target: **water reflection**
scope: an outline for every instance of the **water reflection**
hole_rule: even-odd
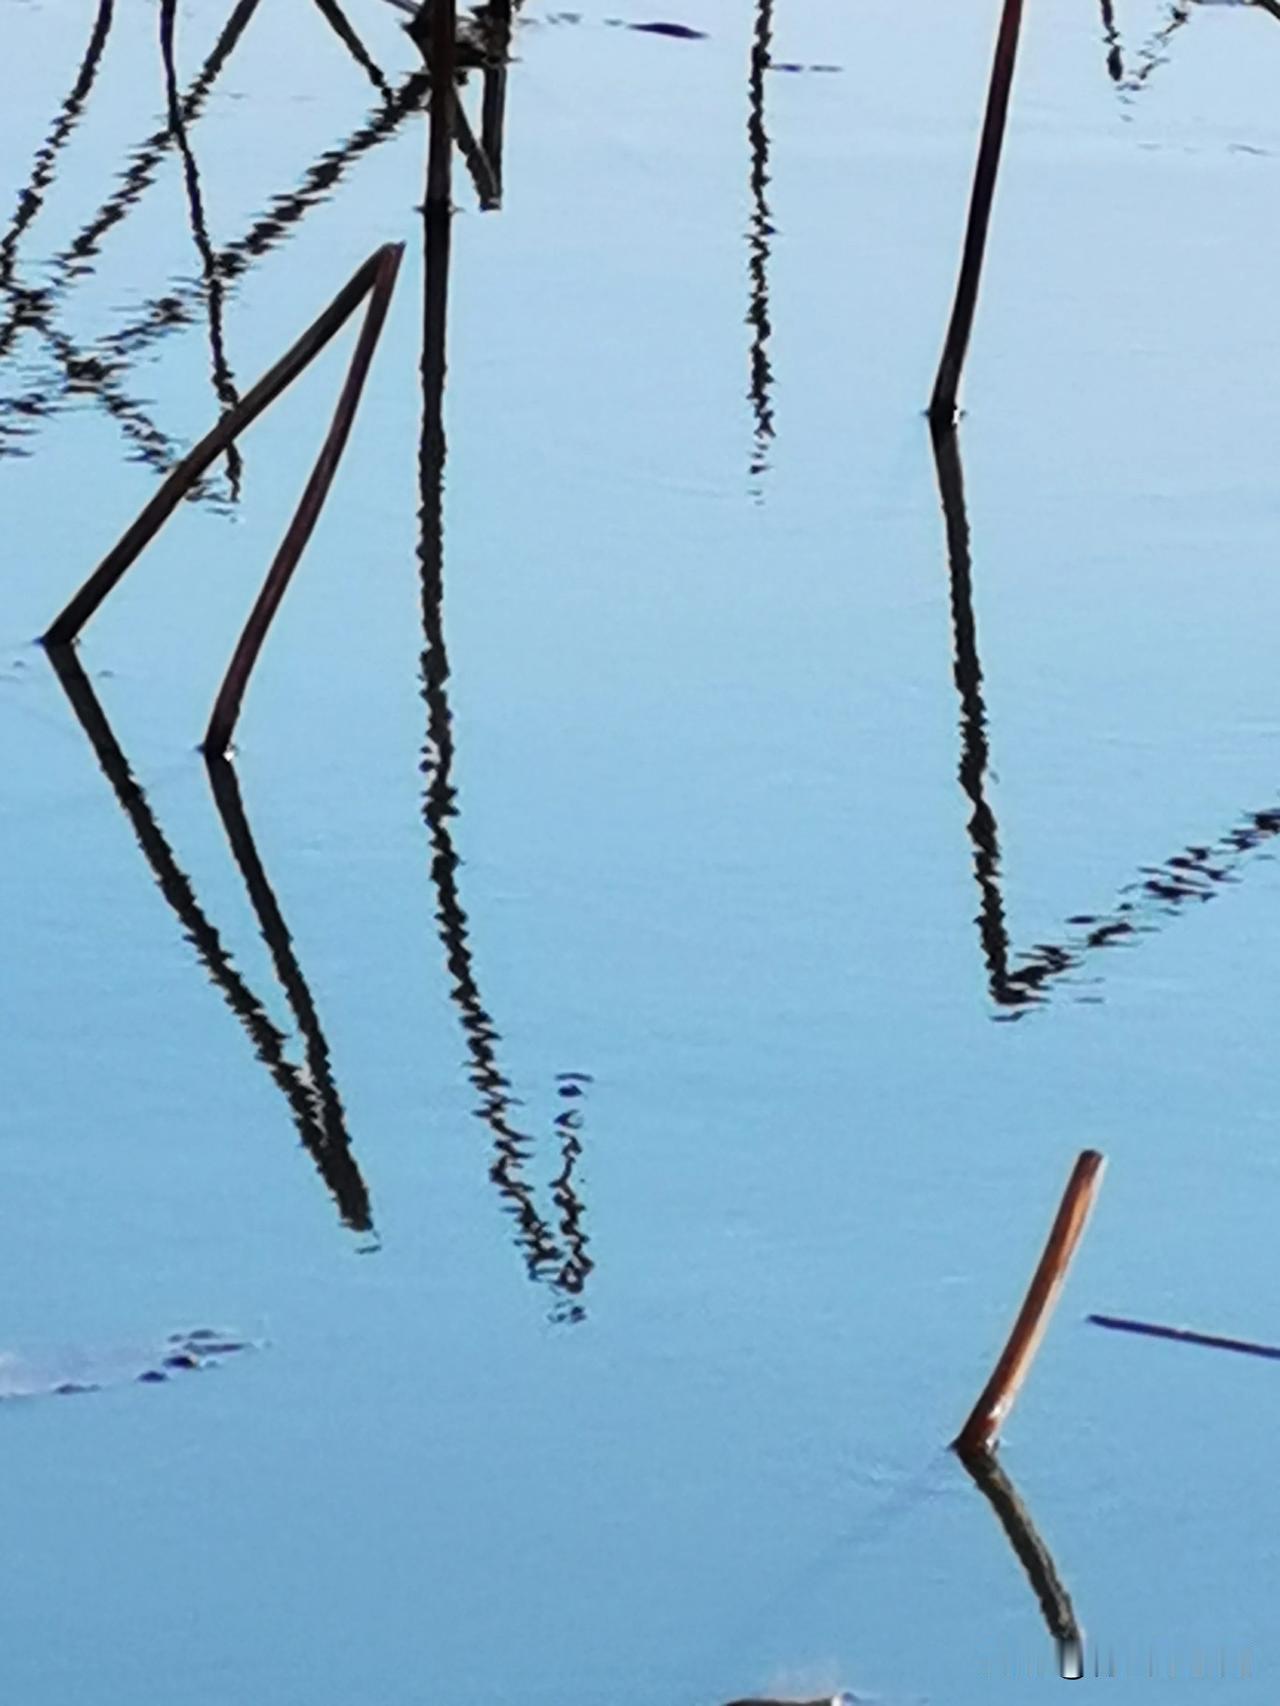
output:
[[[961,750],[958,775],[972,810],[967,826],[980,902],[977,921],[992,1000],[1002,1007],[1018,1007],[1032,998],[1029,993],[1011,981],[1009,974],[1009,944],[1000,879],[1000,854],[997,821],[986,796],[989,747],[982,675],[973,605],[971,547],[958,438],[954,425],[948,422],[930,428],[944,518],[950,582],[954,678],[960,701]]]
[[[748,117],[748,135],[751,163],[750,182],[752,205],[748,234],[750,298],[747,320],[752,330],[749,393],[754,419],[754,440],[749,474],[756,483],[768,469],[768,451],[776,432],[772,399],[772,369],[767,346],[771,335],[768,272],[771,241],[774,231],[767,195],[769,176],[769,140],[765,123],[766,75],[770,65],[773,19],[773,0],[758,0],[750,62]]]
[[[300,1137],[337,1204],[344,1224],[356,1232],[369,1233],[373,1227],[368,1191],[351,1150],[343,1109],[332,1075],[328,1045],[282,915],[253,841],[233,770],[226,760],[209,760],[209,772],[216,805],[278,977],[305,1044],[307,1071],[301,1070],[285,1057],[285,1037],[240,975],[218,933],[199,904],[191,881],[181,869],[117,741],[89,679],[71,648],[50,647],[48,654],[62,687],[112,787],[160,889],[211,978],[241,1022],[259,1057],[287,1102]]]
[[[453,722],[448,693],[450,671],[443,617],[444,579],[443,489],[447,447],[443,415],[452,216],[446,208],[430,207],[424,213],[424,324],[421,368],[422,414],[419,460],[420,510],[419,556],[424,644],[421,660],[422,691],[427,713],[427,735],[423,756],[423,810],[430,841],[436,919],[468,1058],[468,1076],[479,1097],[476,1112],[494,1138],[490,1175],[516,1228],[516,1240],[530,1278],[552,1290],[554,1320],[577,1321],[584,1317],[583,1292],[593,1264],[575,1177],[582,1150],[582,1101],[589,1079],[581,1073],[563,1073],[557,1083],[564,1106],[555,1122],[562,1168],[550,1187],[559,1224],[544,1218],[525,1171],[535,1140],[515,1123],[516,1096],[498,1058],[501,1036],[480,993],[468,918],[459,893],[460,862],[451,826],[458,813]]]
[[[1104,37],[1107,45],[1107,64],[1108,72],[1114,82],[1121,82],[1124,74],[1121,44],[1115,17],[1113,0],[1101,0],[1101,12]]]
[[[1249,855],[1280,834],[1280,804],[1246,812],[1229,829],[1208,841],[1188,844],[1158,864],[1144,866],[1109,908],[1070,914],[1062,940],[1037,943],[1013,958],[1002,890],[999,830],[987,793],[990,748],[974,607],[971,544],[958,435],[953,427],[931,433],[946,534],[952,620],[954,677],[959,699],[960,757],[957,776],[972,809],[967,826],[980,902],[976,922],[991,997],[1001,1018],[1014,1019],[1049,998],[1053,981],[1077,970],[1100,949],[1137,942],[1189,907],[1205,903],[1234,881]]]
[[[239,399],[226,354],[223,321],[223,290],[208,232],[199,172],[187,133],[178,89],[174,50],[176,0],[162,0],[160,19],[160,40],[170,125],[182,162],[193,239],[201,262],[207,301],[212,373],[215,395],[223,411],[235,406]],[[242,474],[242,455],[234,440],[227,448],[226,457],[231,501],[239,500]]]
[[[0,286],[8,287],[12,278],[17,247],[25,231],[42,207],[45,193],[54,179],[57,156],[70,137],[79,121],[96,77],[113,19],[114,0],[100,0],[88,43],[74,84],[60,107],[47,139],[37,152],[28,183],[20,193],[15,216],[0,246]]]
[[[374,60],[337,0],[315,0],[318,9],[358,66],[362,69],[383,99],[389,102],[394,99],[394,94],[385,76]]]
[[[994,1455],[981,1453],[973,1455],[961,1454],[961,1462],[995,1514],[1037,1598],[1045,1624],[1054,1643],[1059,1673],[1063,1679],[1079,1679],[1083,1674],[1083,1650],[1081,1630],[1069,1595],[1064,1587],[1046,1543],[1042,1539],[1019,1492]]]
[[[72,242],[48,265],[49,283],[28,288],[13,276],[12,260],[2,290],[10,312],[0,325],[0,360],[7,356],[23,331],[37,331],[55,360],[58,371],[17,396],[0,399],[0,455],[20,452],[32,426],[79,396],[92,398],[118,423],[139,459],[164,472],[177,459],[179,448],[119,384],[120,364],[98,353],[81,351],[56,322],[55,310],[73,282],[88,275],[102,238],[139,201],[169,147],[178,139],[172,120],[138,149],[118,188]],[[259,0],[240,0],[194,84],[177,109],[183,126],[190,126],[257,6]],[[211,495],[204,481],[192,490],[197,498]],[[97,70],[92,48],[97,30],[85,59]],[[51,162],[42,186],[47,188],[53,177]],[[30,225],[38,206],[26,214],[24,225]],[[86,93],[94,77],[81,75]]]
[[[19,205],[20,230],[10,232],[6,273],[0,285],[9,312],[0,324],[0,360],[9,354],[24,331],[37,332],[53,358],[53,366],[17,394],[0,398],[0,454],[18,452],[34,426],[82,396],[91,399],[117,421],[138,458],[162,473],[170,470],[183,448],[158,426],[141,403],[127,392],[123,380],[137,358],[166,336],[191,324],[200,312],[208,315],[215,388],[223,407],[234,392],[222,331],[223,302],[232,286],[295,229],[309,211],[331,196],[357,160],[394,135],[409,115],[421,108],[428,79],[416,72],[392,90],[370,59],[367,68],[383,95],[380,104],[352,134],[320,154],[295,188],[277,195],[243,235],[218,250],[210,242],[190,133],[212,89],[255,13],[260,0],[239,0],[186,96],[179,97],[172,60],[173,0],[167,0],[160,17],[169,109],[168,123],[137,147],[115,190],[73,239],[47,266],[48,282],[30,288],[14,276],[13,256],[20,234],[31,222],[53,173],[52,161],[36,167],[36,206]],[[58,325],[57,312],[76,284],[91,274],[104,237],[138,207],[171,146],[182,156],[193,234],[201,260],[201,277],[148,300],[139,314],[86,352]],[[358,60],[369,57],[349,24],[339,29],[340,9],[331,4],[320,9]],[[81,107],[102,49],[96,29],[77,87]],[[198,499],[216,495],[207,480],[192,489]]]

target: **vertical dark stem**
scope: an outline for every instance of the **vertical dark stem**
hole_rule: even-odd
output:
[[[1022,0],[1004,0],[976,168],[955,301],[929,409],[930,417],[935,426],[945,426],[955,419],[959,386],[974,319],[991,212],[1003,142],[1022,15]]]
[[[451,161],[455,98],[454,70],[456,47],[456,0],[433,0],[430,22],[430,68],[432,83],[426,202],[428,209],[448,208],[450,201]]]
[[[766,76],[770,63],[774,0],[758,0],[750,63],[748,115],[748,135],[751,163],[750,182],[752,205],[748,235],[750,298],[747,320],[752,330],[749,388],[755,427],[750,473],[754,480],[766,471],[768,447],[776,432],[771,392],[772,368],[767,349],[772,330],[770,314],[768,272],[773,224],[767,198],[769,179],[769,141],[765,121]]]

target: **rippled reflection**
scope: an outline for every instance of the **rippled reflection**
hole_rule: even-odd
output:
[[[0,285],[7,311],[0,323],[0,362],[11,353],[23,332],[36,332],[52,361],[20,393],[0,397],[0,455],[20,453],[37,425],[81,397],[92,401],[117,422],[137,459],[167,473],[185,448],[162,428],[127,387],[127,376],[139,357],[167,335],[208,317],[215,390],[223,407],[235,393],[222,328],[224,301],[237,282],[294,230],[310,210],[333,195],[355,162],[395,134],[408,116],[420,109],[428,86],[425,75],[416,72],[392,90],[334,0],[317,0],[318,12],[338,34],[381,92],[380,104],[353,133],[321,153],[294,188],[276,195],[245,233],[218,249],[209,237],[191,133],[210,92],[256,12],[260,0],[238,0],[202,68],[185,95],[179,96],[173,59],[174,1],[166,0],[160,14],[169,121],[134,150],[115,190],[69,243],[45,265],[46,283],[30,287],[17,277],[14,261],[18,239],[33,221],[53,175],[54,160],[87,97],[102,50],[110,8],[100,13],[81,74],[40,157],[7,244]],[[201,261],[200,277],[151,298],[123,325],[83,350],[59,324],[58,312],[77,284],[92,273],[104,238],[139,206],[171,147],[182,160],[193,234]],[[218,494],[207,479],[193,488],[192,497],[205,500]]]
[[[157,884],[213,982],[237,1016],[289,1108],[300,1137],[339,1208],[343,1222],[356,1232],[369,1233],[373,1227],[369,1195],[351,1148],[343,1109],[332,1075],[329,1050],[311,994],[292,946],[291,939],[252,838],[234,773],[226,760],[209,760],[210,779],[217,808],[278,977],[305,1044],[307,1071],[302,1071],[285,1056],[285,1038],[238,971],[219,934],[199,904],[192,883],[180,867],[116,739],[104,711],[73,650],[58,647],[48,653],[66,695],[131,826]]]
[[[1206,903],[1235,880],[1249,855],[1280,834],[1280,803],[1244,813],[1230,828],[1206,841],[1189,843],[1159,863],[1143,867],[1109,907],[1071,914],[1060,940],[1039,943],[1012,956],[1001,884],[1001,856],[997,820],[986,794],[990,748],[974,607],[971,546],[958,434],[952,427],[931,434],[945,526],[950,583],[954,676],[960,705],[960,784],[972,809],[967,825],[980,904],[976,919],[991,999],[1007,1020],[1048,999],[1053,981],[1077,970],[1101,949],[1140,941],[1186,909]]]
[[[1020,1493],[993,1454],[961,1455],[961,1462],[995,1514],[1035,1594],[1054,1646],[1057,1664],[1062,1678],[1077,1679],[1082,1675],[1082,1636],[1076,1613],[1047,1546],[1037,1530]]]
[[[218,403],[224,411],[240,401],[226,354],[223,321],[223,290],[209,236],[199,171],[187,134],[178,87],[174,51],[176,0],[161,0],[160,35],[170,127],[182,160],[193,240],[201,262],[207,302],[213,385]],[[238,501],[242,475],[242,455],[234,440],[225,451],[232,501]]]
[[[576,1322],[584,1316],[583,1292],[593,1264],[575,1177],[582,1150],[582,1105],[590,1079],[582,1073],[561,1073],[557,1086],[564,1106],[555,1122],[562,1168],[550,1187],[558,1224],[543,1215],[525,1169],[536,1142],[514,1122],[519,1104],[497,1054],[502,1038],[481,995],[467,916],[459,890],[460,861],[451,827],[458,814],[453,723],[448,693],[450,671],[443,620],[444,578],[443,488],[447,446],[443,415],[452,216],[445,209],[429,208],[424,215],[424,326],[421,374],[423,403],[419,458],[420,504],[419,555],[424,643],[421,661],[422,690],[427,712],[423,807],[431,848],[431,875],[436,897],[436,919],[467,1052],[469,1078],[479,1097],[476,1111],[494,1138],[491,1176],[516,1227],[516,1239],[530,1277],[553,1291],[553,1319]]]
[[[749,392],[754,420],[754,442],[750,465],[750,477],[756,482],[767,471],[769,447],[775,435],[772,389],[773,374],[768,349],[772,328],[770,313],[768,273],[773,225],[767,194],[769,179],[769,141],[765,121],[766,76],[770,65],[774,0],[758,0],[750,62],[748,130],[751,164],[750,183],[752,204],[748,234],[750,301],[747,319],[752,331]]]

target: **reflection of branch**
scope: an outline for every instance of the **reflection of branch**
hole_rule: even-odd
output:
[[[774,0],[758,0],[749,83],[748,141],[750,145],[752,210],[748,233],[750,302],[747,319],[752,331],[749,392],[755,420],[754,446],[750,469],[753,480],[766,471],[768,446],[776,434],[771,394],[772,370],[767,348],[772,330],[769,307],[768,267],[773,226],[766,193],[769,182],[769,140],[765,125],[765,83],[770,60]]]
[[[517,1225],[517,1237],[531,1279],[548,1284],[562,1300],[561,1318],[579,1319],[582,1312],[576,1301],[591,1265],[581,1227],[582,1206],[573,1186],[573,1172],[580,1146],[573,1120],[561,1124],[563,1170],[554,1185],[566,1252],[540,1213],[522,1170],[532,1141],[511,1122],[516,1101],[496,1056],[500,1035],[483,1002],[477,980],[467,918],[458,887],[459,858],[448,821],[458,813],[452,773],[454,750],[452,715],[448,698],[449,666],[443,622],[443,484],[446,450],[443,416],[451,217],[447,205],[436,205],[425,212],[425,299],[422,367],[423,412],[419,459],[420,501],[420,563],[424,641],[421,668],[428,729],[423,761],[425,781],[423,808],[431,845],[431,876],[436,895],[436,918],[470,1062],[469,1077],[480,1098],[477,1112],[494,1136],[494,1157],[489,1171]]]
[[[1131,94],[1139,91],[1158,67],[1165,62],[1165,47],[1178,30],[1188,23],[1191,15],[1191,6],[1188,0],[1180,0],[1171,6],[1169,22],[1155,33],[1142,51],[1138,66],[1123,82],[1124,91]]]
[[[99,0],[97,15],[76,81],[63,103],[47,139],[36,154],[30,179],[21,193],[13,222],[0,245],[0,286],[7,286],[11,279],[18,242],[43,205],[44,194],[52,180],[57,155],[75,128],[95,80],[112,21],[114,0]]]
[[[1001,886],[1001,859],[996,818],[985,794],[990,747],[973,601],[970,536],[958,439],[955,429],[939,429],[931,434],[946,529],[951,593],[955,680],[960,698],[961,753],[958,779],[972,807],[968,828],[981,904],[977,920],[992,999],[1009,1019],[1046,1000],[1051,981],[1080,967],[1087,955],[1116,943],[1129,942],[1190,905],[1206,902],[1223,890],[1248,855],[1280,833],[1280,806],[1247,813],[1235,826],[1211,842],[1189,845],[1156,866],[1145,866],[1111,911],[1073,914],[1066,922],[1074,929],[1062,942],[1041,942],[1012,961]]]
[[[393,101],[375,110],[355,132],[341,143],[323,152],[307,170],[297,188],[276,196],[268,208],[241,237],[215,253],[217,273],[228,285],[239,278],[289,235],[310,209],[330,193],[359,158],[392,136],[410,113],[417,110],[427,86],[427,77],[421,72],[410,75],[395,93]],[[114,352],[135,355],[191,319],[190,304],[199,300],[203,287],[196,284],[145,304],[139,319],[103,340],[103,346]]]
[[[1038,1599],[1047,1628],[1056,1643],[1061,1676],[1074,1679],[1082,1675],[1082,1638],[1080,1628],[1069,1596],[1058,1575],[1052,1556],[1036,1529],[1018,1491],[994,1456],[981,1453],[961,1456],[962,1463],[995,1514]]]
[[[1114,82],[1119,83],[1123,77],[1123,63],[1121,45],[1114,13],[1113,0],[1101,0],[1101,13],[1104,36],[1108,47],[1107,65],[1109,74]]]
[[[980,896],[980,910],[977,919],[992,999],[1000,1005],[1022,1005],[1033,997],[1010,983],[1008,973],[1009,944],[1000,883],[1000,853],[996,818],[986,798],[986,776],[989,760],[986,713],[972,597],[972,572],[969,529],[958,440],[954,425],[935,428],[931,434],[947,537],[954,652],[954,678],[960,697],[961,752],[959,781],[972,807],[968,830],[973,850],[973,865]]]
[[[91,396],[117,421],[143,461],[163,471],[177,458],[175,444],[153,423],[143,407],[121,390],[116,380],[117,364],[83,352],[53,324],[53,306],[74,280],[84,277],[105,233],[138,203],[175,135],[171,125],[156,133],[138,150],[118,189],[69,247],[52,262],[53,282],[38,288],[20,287],[10,276],[2,285],[13,309],[0,328],[0,358],[7,354],[19,332],[28,328],[41,332],[63,372],[56,392],[42,384],[19,397],[0,400],[0,416],[15,418],[20,432],[28,421],[48,416],[56,403],[80,394]],[[183,125],[191,124],[260,0],[239,0],[211,55],[180,107]],[[193,488],[194,496],[207,496],[206,487]]]
[[[345,1223],[357,1230],[369,1230],[372,1224],[367,1190],[351,1151],[344,1110],[331,1069],[330,1052],[311,993],[293,949],[291,937],[252,838],[234,767],[225,758],[211,757],[206,760],[214,800],[282,988],[304,1039],[315,1125],[310,1147],[342,1209]]]
[[[372,58],[361,39],[336,0],[316,0],[318,9],[355,60],[365,72],[384,99],[392,100],[392,92],[383,73]]]
[[[174,912],[203,965],[253,1042],[255,1051],[287,1101],[301,1139],[338,1204],[344,1223],[356,1231],[371,1230],[368,1194],[351,1152],[335,1090],[329,1101],[328,1052],[292,950],[281,917],[252,844],[237,796],[231,803],[225,789],[218,798],[218,778],[212,777],[223,821],[278,968],[286,967],[290,977],[284,986],[301,1024],[306,1011],[309,1023],[304,1027],[314,1090],[284,1055],[284,1038],[238,972],[219,935],[199,905],[190,881],[179,867],[81,666],[70,647],[49,647],[49,658],[124,812],[164,898]]]
[[[201,260],[207,299],[214,393],[224,410],[236,406],[238,395],[225,352],[223,325],[223,292],[207,228],[197,164],[187,134],[178,91],[174,52],[175,0],[162,0],[160,19],[160,41],[165,74],[170,125],[182,158],[193,238]],[[239,448],[234,442],[227,446],[227,468],[233,502],[239,499],[242,464]]]
[[[117,189],[71,243],[52,263],[53,281],[47,288],[10,294],[17,298],[14,314],[0,326],[0,357],[7,353],[18,331],[29,325],[43,326],[55,298],[90,269],[85,265],[95,255],[105,234],[131,211],[150,184],[167,149],[175,140],[172,128],[167,125],[139,146]],[[181,110],[184,124],[190,126],[198,115],[209,92],[259,4],[259,0],[239,0],[210,55],[182,103]]]

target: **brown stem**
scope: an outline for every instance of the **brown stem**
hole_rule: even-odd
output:
[[[1003,142],[1022,15],[1022,0],[1004,0],[970,205],[955,302],[929,408],[930,419],[937,425],[950,424],[955,418],[958,390],[975,314],[991,211]]]
[[[51,625],[43,639],[46,646],[70,644],[197,481],[225,450],[292,382],[326,346],[369,291],[390,253],[400,254],[402,245],[386,245],[370,256],[293,346],[175,467],[143,510]]]
[[[205,754],[224,754],[230,745],[246,686],[267,632],[318,519],[343,453],[390,302],[403,252],[403,244],[391,244],[379,249],[370,282],[367,310],[333,418],[301,498],[236,647],[214,705],[204,743]]]
[[[1099,1152],[1085,1149],[1077,1159],[1043,1253],[1005,1347],[985,1388],[952,1447],[963,1456],[994,1452],[1001,1426],[1010,1412],[1042,1340],[1096,1196],[1105,1163]]]

